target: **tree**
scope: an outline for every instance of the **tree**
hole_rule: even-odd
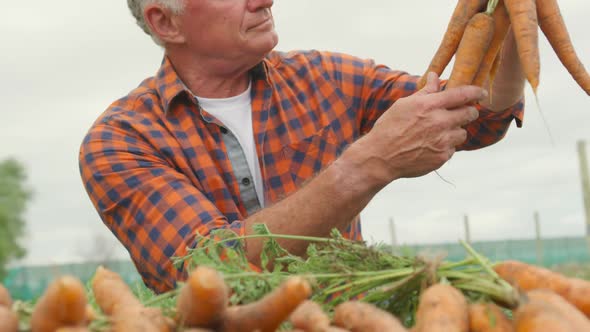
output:
[[[27,251],[19,242],[25,233],[25,221],[23,217],[27,204],[32,196],[31,191],[25,186],[26,176],[24,166],[14,159],[8,159],[0,162],[0,281],[6,276],[6,266],[10,261],[24,257]]]

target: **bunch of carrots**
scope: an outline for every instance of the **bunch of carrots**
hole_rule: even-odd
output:
[[[100,266],[92,281],[92,293],[101,313],[97,314],[91,309],[84,286],[77,279],[66,276],[55,280],[37,302],[30,316],[30,323],[21,324],[20,330],[16,313],[11,308],[12,301],[6,289],[0,286],[0,331],[7,332],[27,331],[38,332],[87,332],[91,331],[162,332],[180,331],[191,332],[271,332],[279,330],[295,332],[354,332],[409,331],[395,316],[371,304],[360,301],[348,301],[338,304],[330,315],[317,303],[309,300],[312,288],[306,279],[294,275],[258,301],[243,305],[229,305],[230,292],[221,273],[211,268],[202,266],[192,271],[175,298],[176,308],[169,314],[159,308],[149,307],[139,301],[119,275]],[[484,302],[471,302],[456,288],[443,282],[428,286],[420,295],[413,332],[446,331],[483,332],[590,331],[590,282],[565,276],[546,269],[515,261],[505,261],[494,266],[494,271],[518,290],[520,299],[516,307],[504,308],[502,303]],[[506,313],[507,309],[512,310],[511,318]]]
[[[502,48],[507,35],[512,28],[520,61],[526,78],[536,93],[540,80],[540,60],[538,44],[538,31],[540,27],[561,62],[581,88],[590,96],[590,77],[576,53],[560,10],[557,0],[459,0],[442,40],[426,72],[435,72],[440,76],[455,55],[455,62],[447,86],[452,87],[464,85],[491,86],[502,59]],[[419,82],[420,89],[424,86],[426,79],[426,73]]]

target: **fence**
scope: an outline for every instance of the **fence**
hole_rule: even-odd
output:
[[[478,252],[492,261],[499,261],[513,259],[548,267],[568,263],[590,263],[590,255],[588,241],[583,237],[566,237],[560,238],[543,239],[539,241],[526,239],[520,240],[485,241],[471,243],[471,246]],[[399,252],[405,252],[411,254],[418,254],[421,252],[445,252],[448,260],[457,261],[466,257],[466,251],[460,244],[449,243],[447,244],[421,245],[406,245],[399,248]]]
[[[574,238],[562,238],[544,239],[540,241],[532,240],[512,240],[477,242],[471,243],[472,247],[486,257],[493,261],[512,259],[542,265],[549,267],[569,263],[590,263],[589,247],[585,237],[578,237]],[[8,276],[2,283],[7,286],[15,299],[30,300],[39,296],[47,286],[55,277],[66,274],[74,275],[84,282],[89,281],[99,265],[98,263],[83,263],[54,266],[42,266],[20,267],[9,270]],[[446,260],[457,261],[464,259],[467,254],[464,248],[458,243],[448,243],[446,244],[420,245],[406,245],[395,248],[396,252],[403,254],[418,254],[425,251],[446,253]],[[128,261],[115,261],[101,264],[121,275],[128,284],[136,284],[141,283],[141,279],[133,264]]]
[[[111,262],[101,263],[92,262],[61,265],[35,266],[26,266],[9,269],[8,274],[3,283],[9,290],[15,299],[24,300],[31,300],[40,296],[50,282],[59,276],[66,275],[71,275],[77,277],[85,283],[89,282],[94,274],[98,266],[102,265],[118,273],[130,285],[141,283],[141,278],[133,264],[129,261],[109,261]]]

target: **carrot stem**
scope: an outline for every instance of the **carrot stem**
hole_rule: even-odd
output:
[[[494,12],[499,2],[499,0],[489,0],[486,11],[486,15],[487,14],[491,16]]]

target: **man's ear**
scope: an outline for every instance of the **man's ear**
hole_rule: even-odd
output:
[[[170,10],[157,3],[153,3],[145,7],[144,12],[144,17],[146,22],[153,34],[163,42],[173,44],[184,43],[185,39],[184,35],[181,33],[178,20]]]

